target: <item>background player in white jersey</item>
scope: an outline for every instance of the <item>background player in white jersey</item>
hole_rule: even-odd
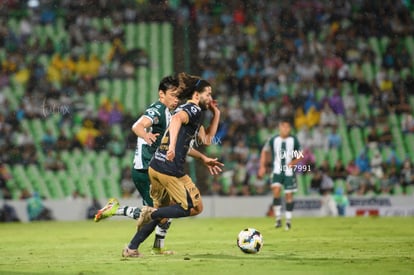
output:
[[[295,175],[296,165],[299,161],[301,156],[300,145],[297,138],[291,134],[291,126],[290,122],[286,120],[279,121],[279,134],[272,137],[267,141],[263,147],[260,158],[260,167],[258,173],[258,177],[261,178],[265,175],[268,165],[272,164],[272,177],[271,186],[273,194],[273,206],[276,219],[275,227],[278,228],[282,226],[281,219],[281,191],[283,185],[285,196],[285,200],[286,210],[285,214],[286,218],[286,230],[290,230],[291,226],[292,213],[294,208],[293,193],[297,191],[297,185]]]

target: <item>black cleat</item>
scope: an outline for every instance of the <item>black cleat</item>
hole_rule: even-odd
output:
[[[281,228],[282,226],[281,220],[277,220],[275,226],[275,228]]]
[[[287,222],[285,228],[286,231],[289,231],[291,228],[291,223],[289,222]]]

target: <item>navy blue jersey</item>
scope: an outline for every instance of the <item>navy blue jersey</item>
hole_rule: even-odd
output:
[[[185,175],[184,170],[185,159],[194,139],[195,139],[202,121],[202,112],[201,107],[190,101],[178,107],[175,112],[185,111],[188,115],[189,119],[187,124],[182,124],[178,133],[176,144],[175,158],[171,161],[166,160],[166,154],[169,148],[170,138],[169,129],[165,132],[160,145],[157,149],[150,163],[150,167],[161,173],[172,176],[181,177]]]

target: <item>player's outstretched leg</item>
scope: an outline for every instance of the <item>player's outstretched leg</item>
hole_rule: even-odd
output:
[[[95,222],[99,222],[101,220],[112,216],[115,215],[116,212],[120,205],[117,199],[113,198],[111,198],[105,206],[99,210],[95,216],[94,220]]]

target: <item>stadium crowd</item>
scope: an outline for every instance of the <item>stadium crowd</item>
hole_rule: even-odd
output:
[[[203,77],[214,83],[224,109],[220,140],[231,149],[220,152],[228,168],[233,162],[234,172],[225,191],[222,184],[216,184],[218,193],[248,195],[256,191],[255,166],[260,146],[274,129],[279,118],[288,117],[293,121],[308,163],[312,165],[312,177],[317,178],[320,170],[331,178],[345,180],[347,193],[365,194],[372,189],[377,194],[395,192],[394,187],[401,185],[403,194],[413,182],[413,155],[406,150],[403,159],[395,153],[397,145],[394,141],[391,127],[398,127],[404,135],[413,135],[413,106],[409,104],[409,97],[414,95],[412,58],[414,53],[412,47],[405,43],[406,36],[412,37],[414,26],[412,8],[401,1],[333,1],[259,1],[255,2],[233,1],[226,4],[199,3],[194,22],[199,26],[198,58]],[[352,135],[353,128],[361,129],[364,145],[348,163],[342,163],[340,155],[336,164],[327,160],[317,162],[314,154],[342,148],[344,135],[337,130],[344,125],[351,138],[358,138]],[[389,117],[396,113],[399,125],[390,126]],[[362,95],[368,102],[362,108],[358,101]],[[378,41],[379,50],[372,41]]]
[[[209,182],[209,193],[224,195],[246,195],[267,194],[266,182],[256,179],[260,149],[266,139],[275,132],[278,119],[286,117],[292,120],[305,155],[302,163],[311,165],[310,177],[305,193],[334,188],[336,180],[341,179],[348,194],[364,194],[371,192],[389,194],[402,186],[402,193],[409,192],[414,181],[413,153],[405,147],[406,155],[397,154],[393,131],[396,126],[404,136],[414,135],[413,107],[409,100],[414,94],[413,44],[406,42],[414,32],[413,6],[404,1],[236,1],[175,1],[168,7],[162,0],[150,19],[148,1],[60,1],[59,5],[49,0],[43,9],[21,8],[22,1],[1,2],[0,17],[0,89],[10,86],[24,85],[24,95],[15,110],[1,91],[0,95],[0,153],[2,165],[33,164],[54,171],[66,169],[59,152],[77,148],[81,150],[108,150],[112,155],[121,157],[135,147],[135,138],[129,129],[137,115],[125,111],[119,102],[103,101],[98,112],[93,112],[85,103],[84,97],[88,93],[99,93],[98,80],[104,78],[128,78],[138,66],[148,66],[148,54],[141,49],[125,49],[123,24],[140,20],[172,20],[181,24],[188,23],[198,32],[198,56],[195,62],[201,76],[212,83],[222,111],[222,119],[216,141],[210,152],[217,155],[226,165],[226,172]],[[31,134],[21,127],[22,121],[37,118],[49,119],[54,114],[59,114],[58,125],[80,126],[78,132],[71,138],[63,130],[57,135],[46,132],[39,143],[35,142]],[[363,133],[363,145],[358,152],[351,152],[351,159],[344,158],[342,148],[353,138],[354,128]],[[111,48],[107,57],[90,54],[84,44],[92,41],[109,42]],[[36,25],[49,26],[56,25],[69,33],[68,37],[36,34]],[[11,198],[6,182],[10,176],[10,172],[2,168],[0,181],[3,197]],[[126,197],[133,192],[127,170],[122,166],[122,187]],[[336,148],[340,155],[334,162],[327,158],[319,158]],[[124,134],[123,138],[115,137],[109,129],[118,124]],[[108,24],[99,27],[93,22],[96,17],[106,18]],[[398,125],[389,125],[393,113],[398,117]],[[15,28],[8,27],[12,15],[15,20]],[[52,61],[46,64],[42,58],[45,54]],[[365,105],[361,105],[361,98],[366,99]],[[323,181],[324,175],[332,181]],[[39,160],[40,153],[46,156]]]

